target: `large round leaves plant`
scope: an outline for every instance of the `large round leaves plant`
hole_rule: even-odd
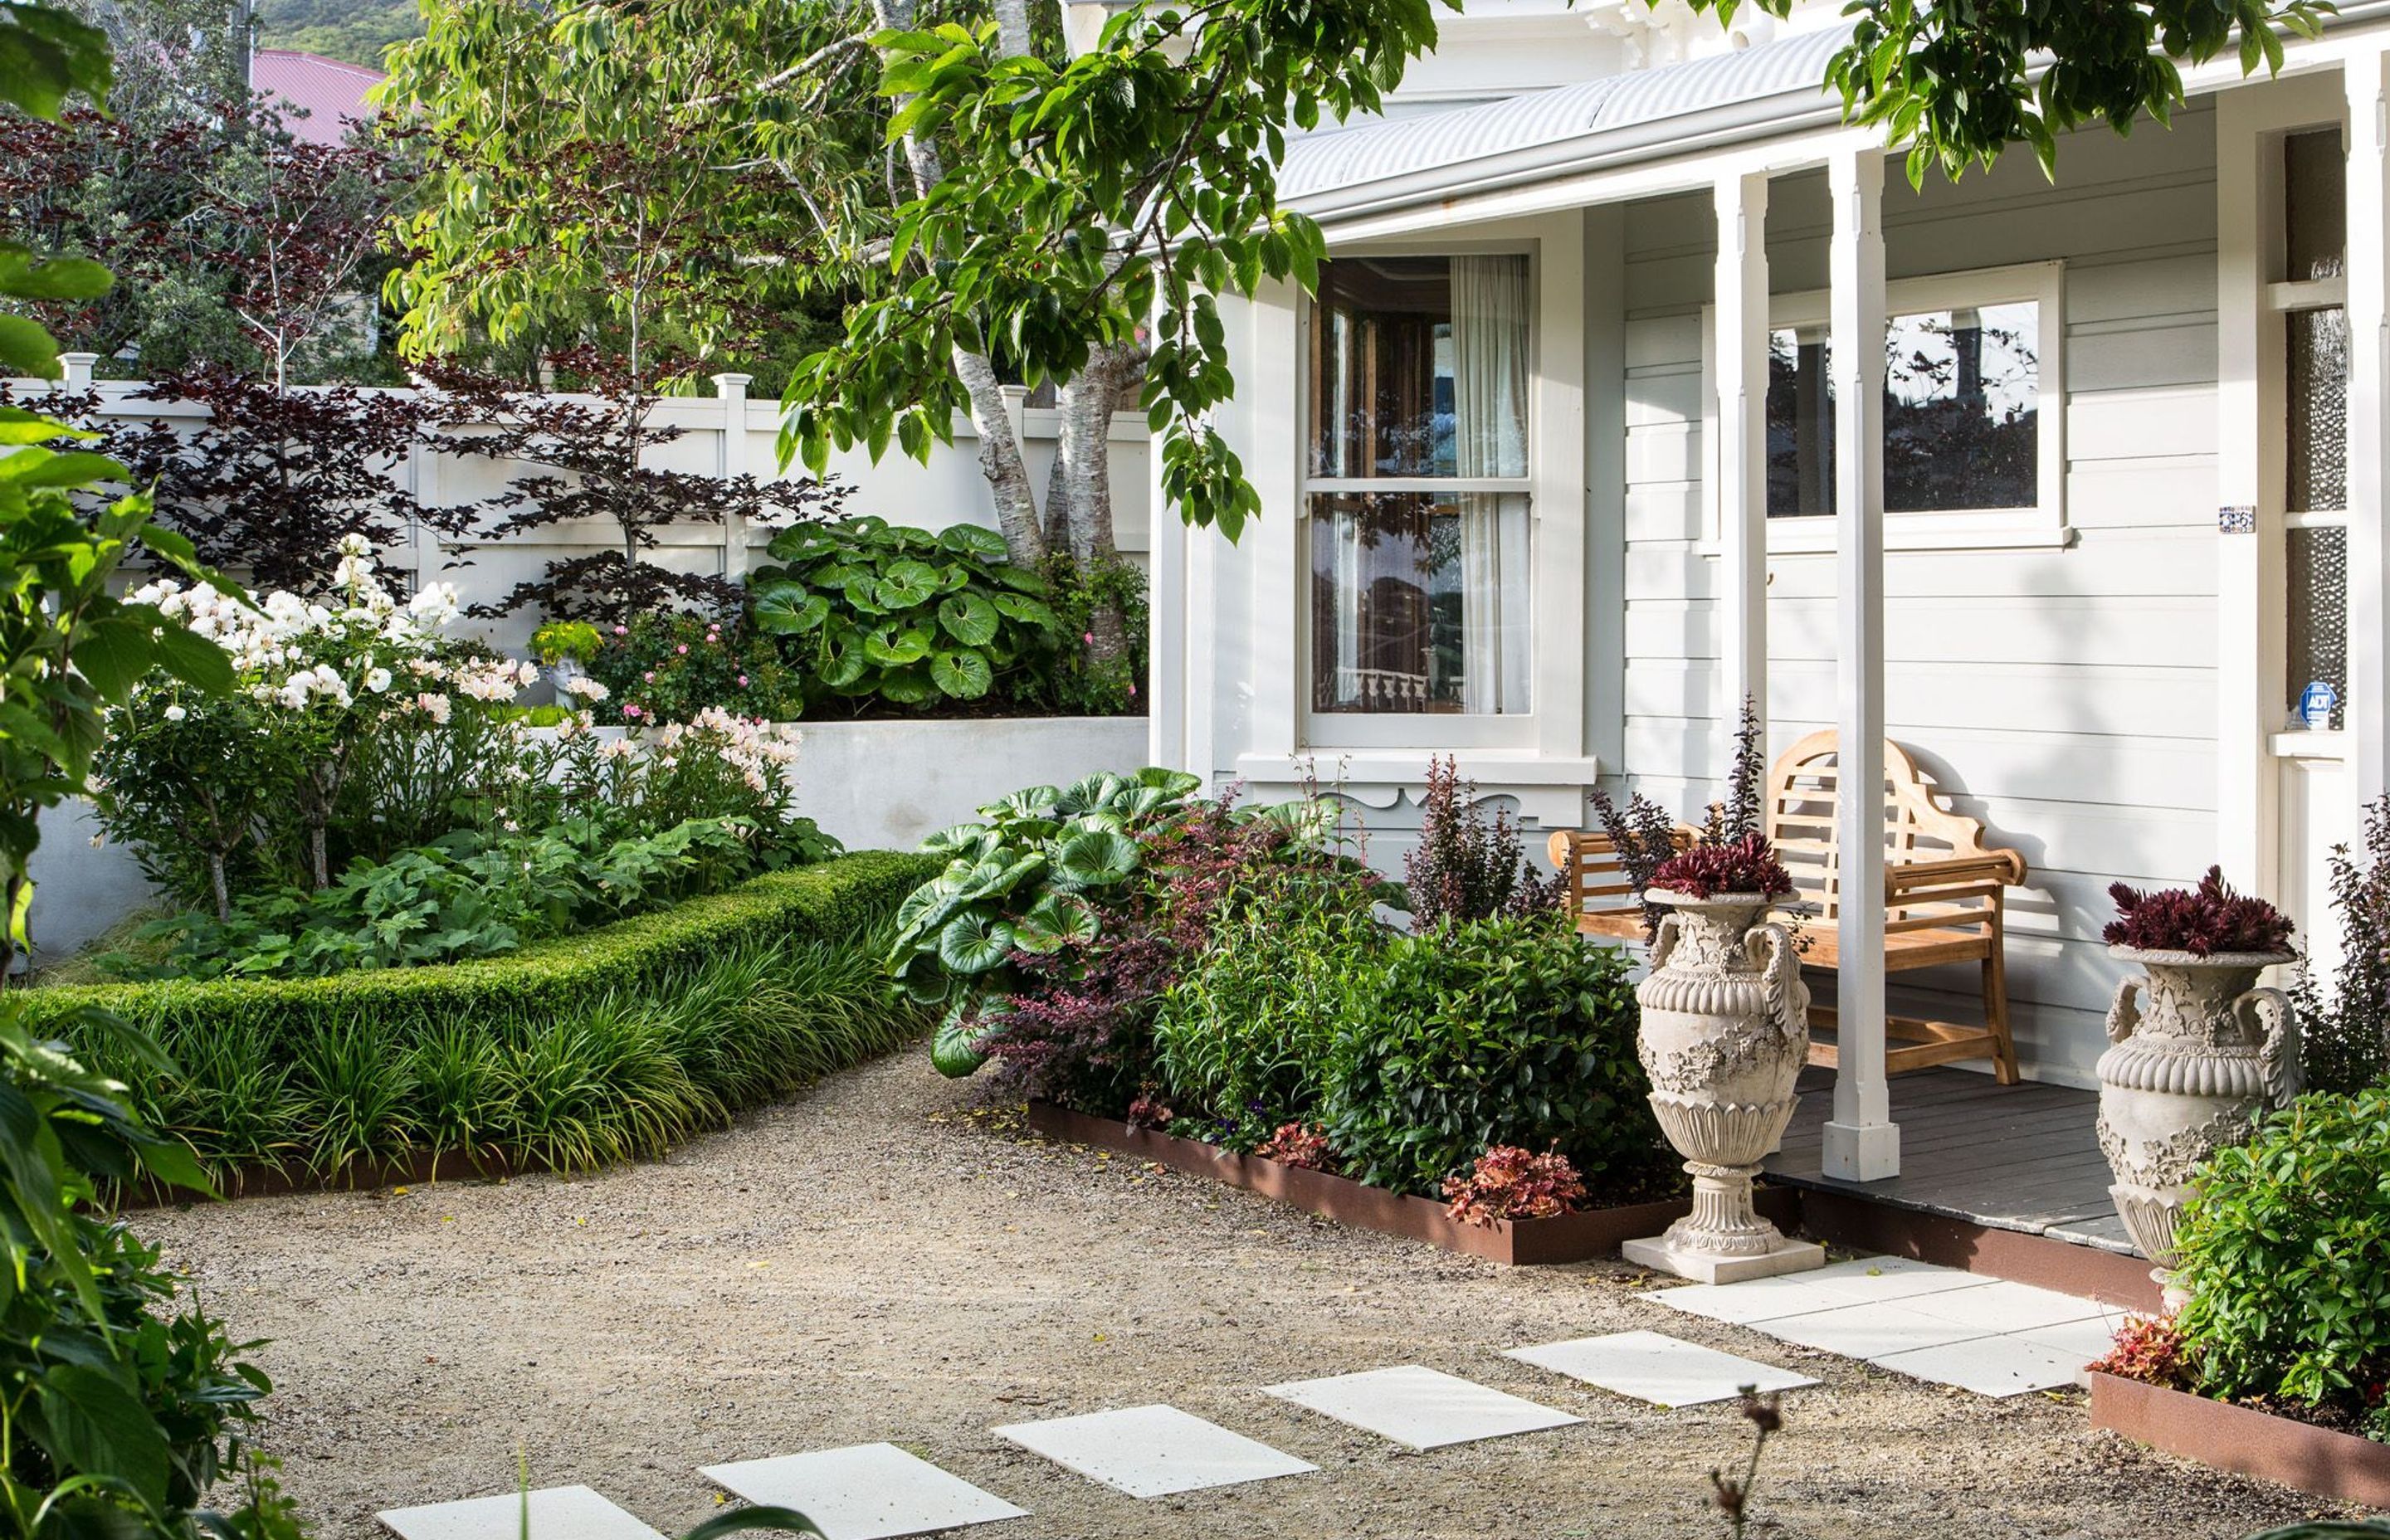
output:
[[[946,1075],[969,1075],[984,1060],[977,1044],[989,1033],[999,999],[1018,983],[1019,955],[1051,956],[1069,944],[1091,943],[1101,934],[1104,911],[1128,898],[1141,866],[1139,837],[1186,813],[1201,783],[1194,775],[1150,766],[1129,775],[1096,774],[1065,788],[1032,787],[981,808],[982,820],[944,829],[925,841],[922,851],[949,857],[946,868],[909,895],[900,908],[889,968],[901,989],[915,999],[947,1007],[932,1046],[932,1061]]]
[[[909,709],[988,697],[1009,675],[1050,664],[1061,643],[1043,577],[1008,562],[1002,536],[974,525],[956,525],[936,533],[863,517],[784,530],[768,547],[779,565],[760,569],[751,580],[756,627],[779,639],[784,656],[803,673],[808,708],[877,700]]]

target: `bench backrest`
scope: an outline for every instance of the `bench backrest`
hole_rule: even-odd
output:
[[[1767,835],[1792,878],[1803,901],[1823,918],[1836,914],[1840,889],[1838,812],[1843,789],[1839,776],[1837,734],[1830,728],[1805,736],[1777,759],[1768,774],[1763,815]],[[1982,823],[1942,806],[1934,784],[1905,748],[1888,739],[1883,746],[1886,864],[1894,868],[1933,862],[1970,859],[1995,862],[2007,867],[2006,882],[2022,881],[2024,862],[2016,853],[1986,846]]]
[[[1904,747],[1888,740],[1884,744],[1887,921],[1894,930],[1998,921],[1998,888],[2023,882],[2025,864],[2017,852],[1986,845],[1982,823],[1942,806],[1935,785]],[[1775,762],[1768,774],[1763,816],[1767,834],[1795,883],[1797,907],[1814,920],[1836,915],[1840,890],[1837,734],[1826,729],[1801,738]],[[1643,911],[1606,832],[1597,830],[1555,832],[1548,843],[1553,866],[1568,875],[1584,930],[1633,939],[1643,934]],[[1974,867],[1928,873],[1929,863],[1976,862]],[[1693,830],[1678,827],[1679,848],[1690,841]]]

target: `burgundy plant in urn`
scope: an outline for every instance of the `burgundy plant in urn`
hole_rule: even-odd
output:
[[[2116,1183],[2110,1190],[2121,1218],[2163,1285],[2175,1264],[2175,1233],[2193,1171],[2214,1149],[2247,1138],[2259,1110],[2287,1105],[2300,1086],[2298,1027],[2285,994],[2256,982],[2266,968],[2294,960],[2291,921],[2269,903],[2234,892],[2213,866],[2196,888],[2142,892],[2118,881],[2110,891],[2119,913],[2102,932],[2114,956],[2140,965],[2143,973],[2121,980],[2106,1021],[2110,1045],[2097,1064],[2101,1093],[2098,1136]]]

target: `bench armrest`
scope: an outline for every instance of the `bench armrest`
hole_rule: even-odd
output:
[[[1888,865],[1884,873],[1887,894],[1896,895],[1915,889],[1940,887],[1974,879],[1993,879],[2007,887],[2023,884],[2028,869],[2021,853],[2002,848],[1978,855],[1959,856]]]

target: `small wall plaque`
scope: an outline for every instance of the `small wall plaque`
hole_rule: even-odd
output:
[[[2218,509],[2217,521],[2218,533],[2229,534],[2252,534],[2255,532],[2256,511],[2255,506],[2223,506]]]

